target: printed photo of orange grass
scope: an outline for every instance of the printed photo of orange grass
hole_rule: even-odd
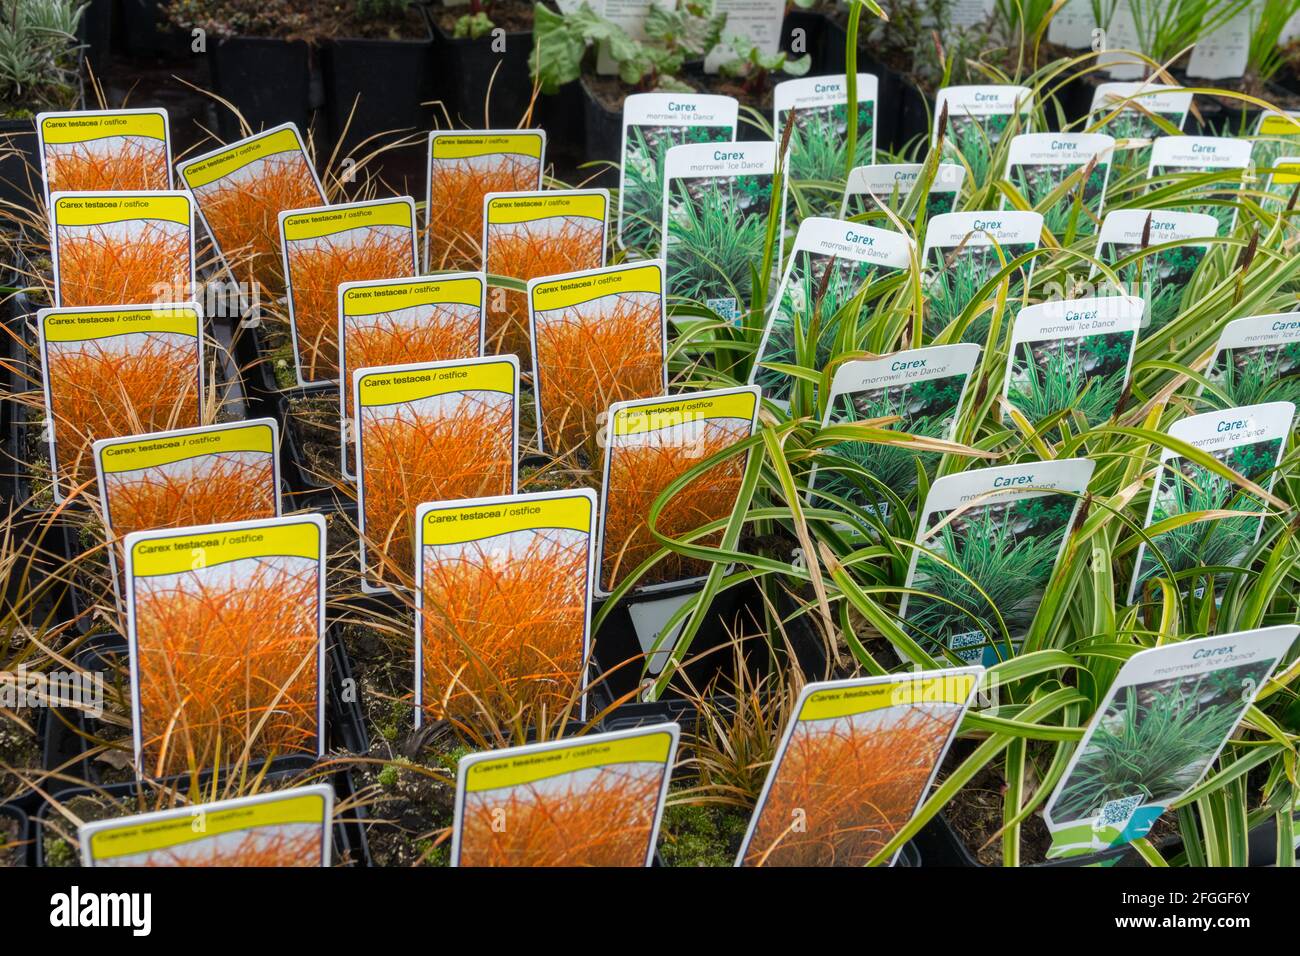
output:
[[[170,309],[42,310],[39,314],[47,415],[52,424],[51,462],[57,496],[94,476],[92,444],[96,440],[199,425],[200,420],[203,370],[199,316],[193,306]]]
[[[194,263],[191,204],[185,194],[168,192],[140,193],[104,193],[56,194],[53,198],[55,301],[58,306],[92,306],[184,301],[193,295]]]
[[[81,825],[79,831],[83,865],[94,867],[317,867],[329,865],[330,830],[334,796],[329,785],[315,785],[134,815]],[[193,822],[201,809],[203,826],[197,829]]]
[[[960,721],[980,668],[947,671],[940,676],[911,675],[807,685],[800,699],[795,718],[770,771],[741,854],[742,866],[864,866],[911,820]]]
[[[663,270],[659,262],[616,267],[554,279],[535,280],[529,286],[534,373],[543,448],[557,458],[579,453],[590,465],[600,460],[598,419],[615,402],[666,394],[666,332],[664,323]]]
[[[640,867],[649,865],[657,832],[669,773],[677,747],[677,726],[660,725],[636,730],[571,738],[552,743],[472,755],[460,760],[452,865],[468,867]]]
[[[326,198],[305,151],[302,141],[294,124],[286,124],[179,164],[177,173],[193,193],[199,213],[212,236],[226,264],[237,281],[261,284],[272,297],[284,294],[285,286],[278,220],[281,211],[326,205]]]
[[[284,755],[321,753],[323,638],[323,520],[316,515],[141,533],[127,537],[128,634],[132,645],[132,688],[137,766],[143,774],[162,776]]]
[[[528,191],[541,189],[545,135],[540,129],[519,131],[431,132],[429,139],[428,198],[425,228],[425,271],[474,270],[482,266],[484,198],[491,193]]]
[[[169,135],[166,110],[142,109],[41,113],[35,118],[47,198],[57,192],[166,190],[171,189]]]
[[[515,492],[518,416],[518,372],[513,356],[464,362],[429,363],[357,371],[354,375],[354,400],[357,406],[359,506],[363,572],[386,582],[409,580],[415,575],[413,522],[417,506],[424,502],[487,497]]]
[[[572,190],[489,196],[486,202],[484,269],[487,273],[525,281],[599,268],[604,264],[609,194],[604,190]],[[488,294],[487,351],[496,354],[512,354],[526,359],[530,354],[528,304],[527,294],[497,287]]]
[[[607,594],[661,547],[648,526],[651,506],[670,483],[710,457],[751,436],[757,407],[757,390],[743,389],[683,396],[654,403],[634,402],[612,407],[605,463],[600,588]],[[747,455],[738,453],[719,462],[695,478],[671,498],[659,513],[657,530],[669,538],[683,538],[709,523],[727,518],[736,504]],[[640,578],[638,587],[691,579],[707,573],[707,564],[670,552]],[[694,541],[699,546],[717,545],[721,530]]]
[[[339,286],[349,282],[414,276],[417,271],[414,202],[408,197],[339,205],[322,210],[290,211],[280,214],[292,329],[300,384],[338,379],[338,346]]]
[[[476,500],[466,505],[431,504],[422,506],[417,514],[421,575],[417,609],[418,632],[423,636],[417,659],[418,704],[430,719],[452,719],[469,723],[485,713],[504,723],[523,717],[523,724],[534,725],[564,712],[579,697],[587,646],[596,501],[593,493],[585,489]],[[580,720],[586,709],[579,706],[573,709]]]

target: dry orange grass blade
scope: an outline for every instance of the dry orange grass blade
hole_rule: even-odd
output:
[[[106,475],[105,480],[110,519],[116,536],[122,537],[135,531],[188,526],[275,517],[275,486],[273,461],[269,455],[250,452],[205,456],[199,468],[154,467],[137,471]]]
[[[911,707],[898,720],[885,724],[874,721],[860,725],[852,718],[800,723],[792,735],[760,815],[744,861],[746,865],[789,866],[864,866],[909,821],[961,708],[952,708],[949,718]]]
[[[708,421],[700,434],[681,440],[644,436],[646,444],[616,443],[611,450],[602,561],[602,585],[607,592],[660,547],[647,525],[651,506],[660,493],[675,479],[707,458],[743,440],[749,433],[749,421],[726,425]],[[727,518],[735,504],[744,471],[744,456],[739,455],[726,459],[693,480],[669,501],[660,513],[657,527],[661,534],[674,538],[682,537],[711,522]],[[708,564],[670,552],[639,581],[642,585],[698,577],[708,572]],[[721,531],[694,542],[704,546],[717,545]]]
[[[58,276],[60,303],[64,306],[99,306],[181,301],[191,295],[190,230],[178,224],[145,221],[138,232],[128,237],[98,225],[58,228]]]
[[[435,211],[428,233],[428,271],[477,270],[481,267],[484,199],[489,193],[536,190],[539,182],[539,161],[531,157],[501,154],[491,164],[467,159],[432,161],[428,208]]]
[[[597,418],[615,402],[656,396],[664,392],[664,357],[659,296],[618,296],[616,304],[603,314],[592,310],[593,303],[536,315],[539,401],[541,405],[545,447],[554,455],[565,455],[579,449],[586,452],[589,461],[599,461]]]
[[[367,567],[378,570],[386,564],[410,577],[414,572],[413,525],[415,509],[420,503],[509,494],[512,490],[514,470],[514,401],[497,393],[465,393],[462,403],[433,413],[402,405],[398,411],[383,409],[362,410],[362,454],[365,538],[373,553]]]
[[[302,376],[307,381],[334,379],[338,374],[338,287],[345,282],[404,277],[412,274],[413,266],[410,231],[391,227],[365,228],[365,240],[356,239],[361,230],[349,230],[341,235],[288,242],[289,280],[292,292],[292,312]]]
[[[492,792],[470,794],[466,797],[459,862],[462,867],[557,867],[561,866],[644,867],[664,768],[626,765],[613,768],[603,768],[587,779],[554,780],[512,788],[508,796]]]
[[[602,222],[581,217],[563,217],[557,226],[546,225],[551,220],[535,223],[519,223],[489,227],[486,271],[492,274],[527,280],[598,268],[603,264],[604,227]],[[490,293],[487,326],[487,351],[496,354],[515,354],[526,358],[530,353],[526,293],[497,289]]]
[[[118,865],[153,867],[315,867],[321,865],[321,828],[308,825],[283,825],[273,828],[262,828],[245,832],[237,842],[220,838],[209,838],[193,844],[149,852],[141,861],[124,862]]]
[[[199,208],[222,254],[238,281],[262,284],[273,296],[282,294],[285,288],[280,250],[278,216],[281,211],[319,206],[324,204],[308,163],[302,154],[294,152],[266,158],[250,175],[236,179],[225,178],[193,190]]]
[[[94,477],[91,444],[96,440],[199,425],[197,346],[193,338],[172,333],[145,333],[126,350],[117,350],[95,340],[70,343],[49,343],[47,347],[49,380],[60,471],[79,481]]]
[[[119,145],[108,151],[95,149],[84,143],[62,145],[50,144],[45,147],[45,168],[50,193],[89,191],[147,191],[168,189],[168,162],[164,144],[158,140],[124,137]]]
[[[460,548],[426,547],[423,560],[423,671],[425,708],[431,717],[472,721],[484,709],[506,723],[520,713],[563,712],[577,691],[581,675],[586,608],[586,576],[589,541],[585,533],[542,528],[532,533],[526,547],[505,549],[476,541]]]
[[[346,351],[349,377],[352,370],[477,357],[479,352],[479,307],[450,303],[438,303],[422,308],[419,321],[399,321],[391,312],[348,321]],[[353,419],[352,392],[350,386],[344,389],[347,420]]]
[[[247,749],[250,759],[296,753],[316,754],[318,733],[318,564],[311,559],[276,557],[242,561],[153,579],[137,578],[134,583],[143,770],[157,776],[239,763]]]

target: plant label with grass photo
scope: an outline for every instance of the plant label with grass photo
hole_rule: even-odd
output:
[[[42,309],[37,314],[50,465],[54,498],[58,502],[94,474],[92,444],[97,440],[200,425],[204,404],[203,321],[195,304],[131,307]]]
[[[77,828],[83,867],[323,867],[330,866],[334,791],[328,784],[320,784],[203,803],[82,824]]]
[[[486,497],[515,493],[517,476],[519,400],[518,360],[512,355],[359,369],[353,372],[354,433],[357,437],[358,504],[362,585],[368,594],[410,586],[414,570],[415,509],[422,503]]]
[[[1203,404],[1220,409],[1274,402],[1289,402],[1300,407],[1300,311],[1248,317],[1228,323],[1221,334],[1214,354],[1205,371],[1206,385],[1201,389],[1200,398]]]
[[[184,302],[192,299],[195,289],[195,264],[192,202],[186,193],[170,191],[54,193],[51,197],[51,245],[55,307],[84,307]]]
[[[726,453],[753,435],[759,410],[760,388],[751,386],[682,394],[674,397],[615,403],[607,416],[601,503],[600,566],[597,594],[604,598],[663,547],[655,533],[674,539],[687,539],[702,526],[727,520],[735,507],[749,451]],[[669,551],[636,578],[639,589],[654,590],[697,580],[708,573],[709,563]],[[722,535],[720,530],[692,540],[696,547],[716,546]],[[661,492],[690,475],[688,481],[656,508]],[[714,456],[723,456],[704,469],[700,466]]]
[[[1185,211],[1209,214],[1218,221],[1221,235],[1231,235],[1236,223],[1240,191],[1244,177],[1251,166],[1252,143],[1248,140],[1223,137],[1191,136],[1162,136],[1153,143],[1147,175],[1150,191],[1156,193],[1173,185],[1182,185],[1184,198],[1189,193],[1201,202],[1186,204]],[[1221,179],[1204,182],[1205,174],[1219,171],[1226,173]],[[1195,179],[1194,185],[1185,182],[1188,178]]]
[[[917,531],[899,614],[905,632],[938,660],[953,659],[992,666],[1011,657],[1034,621],[1046,585],[1052,576],[1080,507],[1095,466],[1091,460],[1079,458],[1029,462],[944,476],[931,484]]]
[[[508,130],[434,131],[429,134],[424,244],[425,272],[454,270],[471,271],[482,268],[482,249],[484,201],[489,194],[541,190],[546,146],[546,133],[543,129]]]
[[[197,771],[218,766],[235,770],[260,759],[293,755],[321,756],[324,752],[325,598],[325,521],[319,514],[134,532],[125,538],[125,576],[135,768],[141,778]]]
[[[1171,210],[1126,209],[1109,212],[1102,223],[1095,255],[1098,262],[1116,270],[1122,282],[1121,292],[1141,298],[1145,304],[1141,329],[1149,335],[1163,328],[1179,315],[1185,293],[1210,247],[1207,241],[1218,235],[1219,221],[1213,216],[1202,213],[1180,212]],[[1104,283],[1095,262],[1089,274],[1093,283]]]
[[[278,215],[286,210],[328,205],[325,193],[296,125],[287,123],[177,164],[177,173],[194,200],[199,216],[212,238],[223,263],[233,280],[253,287],[264,286],[272,298],[281,295],[285,289]]]
[[[1294,190],[1294,182],[1300,182],[1300,177],[1289,181],[1277,182],[1272,172],[1280,167],[1298,162],[1293,158],[1300,154],[1300,111],[1288,110],[1265,110],[1260,115],[1253,131],[1251,159],[1257,175],[1265,177],[1268,181],[1268,189],[1285,202]]]
[[[1079,857],[1146,837],[1170,805],[1179,801],[1204,778],[1300,630],[1293,624],[1180,641],[1142,650],[1128,658],[1111,684],[1042,813],[1053,837],[1048,858]]]
[[[749,381],[762,387],[764,397],[779,407],[789,408],[795,392],[812,383],[798,377],[798,373],[821,373],[835,355],[858,350],[879,300],[865,301],[872,284],[908,269],[913,255],[912,239],[901,233],[833,219],[811,217],[800,223],[786,270],[773,302]]]
[[[932,145],[937,145],[942,134],[944,157],[970,171],[972,186],[981,188],[995,172],[994,161],[1000,144],[1009,132],[1013,136],[1030,130],[1033,93],[1028,87],[1011,85],[945,86],[937,92],[934,110],[934,125],[931,139]]]
[[[914,218],[903,214],[910,208],[909,200],[925,168],[925,164],[915,163],[879,164],[856,167],[850,171],[839,211],[839,218],[856,220],[886,208],[903,218]],[[925,195],[924,206],[926,219],[953,211],[960,196],[966,172],[965,166],[941,162],[936,168]],[[882,213],[879,218],[888,221],[875,223],[888,228],[892,223]]]
[[[600,268],[605,265],[610,193],[603,188],[489,194],[484,201],[483,270],[490,276],[500,276],[522,281]],[[487,318],[487,353],[512,354],[527,362],[531,350],[528,325],[528,298],[526,292],[495,286],[489,291]]]
[[[670,148],[665,156],[664,174],[665,190],[664,219],[660,230],[664,240],[669,296],[706,307],[723,320],[738,322],[748,311],[753,294],[753,276],[762,273],[772,217],[781,215],[772,206],[777,144],[770,142],[739,142],[727,144],[689,144]],[[781,222],[776,222],[770,275],[759,279],[770,284],[781,264]]]
[[[171,152],[167,110],[161,108],[39,113],[36,118],[40,161],[47,204],[54,193],[67,192],[143,191],[172,190]]]
[[[1089,117],[1090,127],[1114,137],[1117,142],[1114,163],[1117,169],[1131,173],[1136,170],[1145,171],[1150,161],[1152,140],[1163,136],[1181,133],[1193,101],[1193,92],[1176,87],[1147,82],[1111,82],[1098,84],[1094,93]]]
[[[1105,134],[1067,133],[1033,133],[1017,135],[1010,141],[1005,178],[1027,204],[1044,215],[1044,227],[1063,244],[1070,245],[1076,237],[1094,235],[1101,221],[1115,142],[1114,138]]]
[[[457,867],[649,867],[652,862],[680,733],[676,722],[471,754],[459,760],[450,865]]]
[[[708,94],[638,93],[626,97],[623,108],[617,239],[620,247],[649,258],[661,256],[664,191],[664,165],[667,150],[678,145],[731,142],[735,139],[739,106],[735,97]]]
[[[1038,248],[1044,225],[1043,215],[1037,212],[1006,210],[991,212],[958,212],[936,216],[928,222],[921,261],[927,306],[923,326],[926,339],[932,342],[951,329],[945,340],[984,345],[992,333],[995,313],[1001,326],[1005,313],[997,314],[997,297],[979,294],[985,285],[1001,273],[1007,285],[1007,299],[1019,299],[1034,270],[1034,257],[1010,272],[1005,271],[1012,262]],[[995,338],[1003,338],[1000,327]]]
[[[855,153],[850,163],[848,153],[848,84],[846,75],[806,77],[777,83],[773,92],[773,128],[776,142],[788,143],[788,153],[784,161],[785,221],[792,226],[809,217],[835,216],[842,200],[846,170],[874,163],[876,143],[876,112],[878,84],[876,75],[858,72],[856,88],[858,121]]]
[[[528,285],[532,371],[539,429],[539,449],[555,457],[580,459],[593,471],[603,455],[599,443],[601,416],[615,403],[668,394],[664,264],[658,260],[631,263],[551,278],[531,280]]]
[[[596,495],[590,488],[421,504],[415,513],[417,559],[415,681],[416,722],[450,720],[473,724],[477,717],[536,724],[563,714],[582,721],[587,719],[586,667],[590,652],[590,617],[595,568]]]
[[[338,380],[339,287],[347,282],[415,277],[418,271],[415,203],[409,196],[281,212],[278,218],[288,296],[288,307],[298,386]]]
[[[112,544],[112,565],[116,595],[125,607],[118,577],[118,541],[132,532],[276,517],[281,514],[278,423],[274,417],[98,440],[93,446],[102,519],[107,540]]]
[[[919,469],[932,473],[942,453],[925,439],[949,442],[953,439],[965,395],[982,350],[976,344],[953,344],[898,352],[877,359],[846,362],[835,371],[823,420],[823,432],[842,433],[844,438],[826,445],[809,478],[810,503],[844,510],[857,509],[886,518],[917,485]],[[919,441],[895,444],[852,439],[850,425],[896,416],[898,421],[885,427],[915,437]]]
[[[1171,580],[1176,590],[1201,596],[1208,579],[1214,582],[1216,597],[1235,574],[1249,567],[1249,554],[1263,529],[1264,517],[1272,508],[1263,498],[1271,493],[1295,417],[1295,405],[1289,402],[1272,402],[1193,415],[1174,422],[1168,429],[1169,436],[1194,448],[1194,457],[1163,448],[1144,523],[1144,539],[1138,549],[1127,603],[1137,603],[1152,588],[1159,601],[1158,579]],[[1221,472],[1226,468],[1235,478]]]
[[[778,747],[736,859],[736,866],[821,867],[860,867],[870,864],[920,807],[974,697],[984,668],[972,667],[807,684],[802,689]],[[902,849],[877,862],[892,866]]]
[[[352,372],[357,369],[480,357],[485,341],[486,279],[481,271],[387,280],[376,280],[342,283],[338,289],[339,397],[342,475],[355,481],[355,446],[350,432],[354,414],[351,388]]]
[[[1129,296],[1106,296],[1068,300],[1055,300],[1023,308],[1016,317],[1011,334],[1008,365],[1002,395],[1002,421],[1015,425],[1017,414],[1037,432],[1048,421],[1047,435],[1058,437],[1064,430],[1064,422],[1069,422],[1079,434],[1112,418],[1128,385],[1133,356],[1144,307],[1143,300]]]

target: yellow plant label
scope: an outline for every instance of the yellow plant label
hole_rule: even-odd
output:
[[[562,746],[519,753],[498,759],[488,759],[475,762],[468,770],[465,784],[467,792],[472,793],[522,785],[581,770],[627,763],[666,763],[673,744],[673,736],[665,731],[617,739],[587,743],[580,737]]]
[[[381,226],[396,226],[408,229],[414,229],[414,211],[410,202],[400,199],[350,205],[346,207],[325,207],[284,217],[283,227],[285,239],[290,241],[317,238],[352,229]]]
[[[187,335],[197,338],[200,333],[201,320],[196,310],[190,307],[157,306],[152,308],[138,309],[103,308],[72,311],[53,311],[44,316],[43,332],[46,342],[76,342],[107,338],[134,333],[171,333]]]
[[[388,283],[367,283],[364,287],[348,289],[343,296],[344,315],[351,317],[367,316],[416,307],[443,304],[460,304],[472,306],[482,306],[484,281],[476,277],[461,277],[442,280],[434,278],[417,283],[405,280]]]
[[[514,133],[468,134],[439,134],[432,137],[431,156],[437,160],[457,159],[504,154],[522,155],[540,159],[542,155],[543,141],[541,134],[533,132]]]
[[[63,145],[88,142],[111,137],[139,137],[163,141],[166,137],[165,121],[161,112],[133,113],[68,113],[45,116],[41,122],[41,136],[45,144]]]
[[[228,149],[180,167],[179,172],[189,188],[198,188],[223,178],[252,163],[281,153],[296,152],[305,155],[301,141],[293,128],[284,127],[240,141]]]
[[[849,716],[901,705],[936,703],[960,705],[967,700],[977,678],[975,674],[967,672],[957,672],[952,674],[916,679],[901,674],[898,681],[849,687],[839,687],[815,692],[804,701],[799,714],[799,720],[822,720]]]
[[[656,431],[690,422],[724,418],[752,420],[756,408],[757,398],[754,392],[746,390],[698,398],[674,398],[622,408],[616,412],[612,426],[613,434],[620,437]]]
[[[496,197],[487,201],[487,221],[489,225],[515,224],[562,216],[593,219],[604,221],[607,215],[608,198],[604,192],[571,192],[558,191],[531,193],[525,195]]]
[[[533,309],[538,312],[571,307],[606,296],[616,294],[645,293],[661,294],[663,290],[663,270],[659,265],[649,264],[592,275],[543,281],[533,286]]]
[[[148,438],[133,438],[103,447],[100,452],[101,469],[108,475],[161,466],[203,455],[255,452],[275,454],[274,432],[268,424],[254,424],[236,428],[217,428],[159,439]]]
[[[483,539],[518,531],[540,528],[557,528],[590,532],[593,521],[593,507],[591,499],[586,494],[493,505],[452,506],[428,511],[423,518],[422,541],[425,546],[453,544]]]
[[[460,392],[487,391],[514,394],[517,387],[515,364],[507,361],[489,361],[460,365],[453,365],[399,372],[383,371],[361,374],[359,382],[360,405],[365,408],[391,405]]]
[[[107,193],[81,194],[61,197],[54,204],[54,222],[56,226],[86,226],[136,220],[160,220],[190,226],[192,221],[190,198],[183,193],[162,192],[119,194]]]
[[[133,543],[130,552],[133,573],[137,578],[180,573],[250,558],[289,556],[320,560],[323,547],[322,536],[319,525],[312,521],[280,523],[231,531],[214,531],[151,537]]]

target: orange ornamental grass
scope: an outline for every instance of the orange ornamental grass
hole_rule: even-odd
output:
[[[539,160],[526,156],[502,154],[485,162],[486,157],[459,159],[436,159],[432,161],[429,197],[429,208],[435,211],[428,235],[429,271],[476,270],[481,266],[484,199],[489,193],[536,190],[539,180]]]
[[[603,222],[583,217],[558,217],[537,222],[496,225],[489,227],[486,271],[492,274],[526,280],[597,268],[603,264]],[[488,295],[487,350],[495,354],[515,354],[525,358],[530,354],[526,293],[497,289]]]
[[[414,574],[413,527],[414,512],[419,503],[510,494],[514,469],[514,411],[511,396],[491,392],[459,393],[460,403],[442,402],[432,409],[408,406],[363,409],[362,452],[366,540],[372,552],[367,566],[389,580],[394,573]]]
[[[321,865],[321,831],[318,826],[289,824],[224,835],[121,859],[112,865],[140,867],[316,867]]]
[[[463,546],[425,547],[423,566],[423,671],[425,708],[432,717],[472,720],[484,711],[506,723],[521,713],[560,713],[576,697],[582,668],[588,535],[555,529],[519,532],[511,541],[472,542]]]
[[[466,795],[459,865],[475,867],[639,867],[644,865],[662,779],[663,766],[626,764],[573,774],[498,791],[475,793]]]
[[[166,152],[162,141],[146,138],[114,137],[115,143],[109,151],[96,149],[85,143],[47,145],[45,149],[46,174],[50,193],[65,191],[134,191],[164,190],[168,188]]]
[[[116,229],[108,229],[98,225],[58,228],[59,295],[62,306],[106,306],[183,300],[191,294],[190,232],[183,224],[147,220],[129,236]]]
[[[66,475],[81,481],[93,475],[92,441],[199,425],[197,347],[194,338],[174,333],[152,332],[108,339],[66,343],[50,342],[47,347],[49,382],[60,464]]]
[[[324,204],[307,161],[299,152],[292,152],[266,158],[249,165],[236,176],[228,176],[193,190],[201,212],[225,259],[239,281],[254,281],[266,286],[272,296],[283,294],[284,286],[277,215],[282,211],[320,206]]]
[[[750,430],[748,420],[707,421],[698,433],[667,435],[661,432],[631,437],[646,443],[633,445],[627,438],[616,438],[611,452],[604,533],[602,578],[605,590],[611,590],[661,546],[651,534],[648,523],[649,509],[661,492],[675,479],[710,456],[744,439]],[[657,529],[667,537],[680,538],[711,522],[729,516],[739,493],[745,456],[738,453],[698,476],[672,498],[658,515]],[[707,573],[707,564],[671,552],[638,581],[642,585],[692,578]],[[720,531],[693,542],[702,546],[716,545],[722,536]]]
[[[250,759],[295,753],[315,754],[317,747],[318,564],[313,559],[282,557],[248,559],[157,578],[136,579],[135,588],[143,770],[158,776],[239,763],[246,753]]]
[[[960,709],[952,706],[932,712],[908,705],[879,714],[800,723],[795,729],[758,820],[744,862],[751,866],[864,866],[911,817]],[[793,824],[803,821],[802,830]]]
[[[593,462],[600,457],[595,442],[598,432],[597,417],[615,402],[656,396],[664,391],[662,328],[658,295],[615,295],[613,306],[601,313],[601,301],[536,315],[539,387],[545,445],[553,455],[564,455],[582,448]]]
[[[363,230],[349,230],[339,235],[292,241],[287,246],[294,323],[303,378],[308,381],[337,378],[338,373],[338,286],[345,282],[407,276],[413,270],[410,231],[392,227],[368,227]]]
[[[275,517],[274,468],[271,456],[256,451],[204,456],[196,465],[194,460],[105,476],[110,519],[116,536],[122,537],[134,531],[188,526]]]
[[[455,303],[438,303],[420,307],[417,321],[404,321],[396,317],[400,314],[387,312],[348,321],[347,354],[348,374],[357,369],[477,357],[479,352],[479,307]],[[353,420],[351,381],[345,383],[346,418]]]

